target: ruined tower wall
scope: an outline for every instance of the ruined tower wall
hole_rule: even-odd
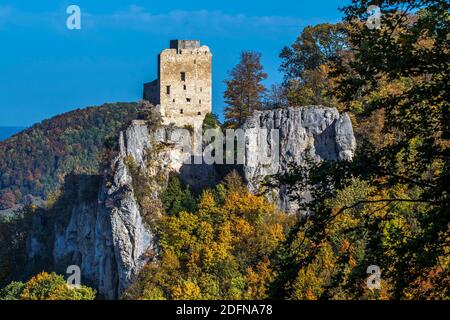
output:
[[[178,126],[191,125],[196,121],[203,121],[206,114],[212,112],[212,54],[207,46],[185,46],[181,48],[166,49],[161,52],[159,59],[159,83],[161,111],[165,124],[174,123]]]
[[[159,83],[158,79],[154,80],[154,81],[147,83],[144,84],[144,92],[143,99],[150,101],[155,106],[160,104],[160,90]]]

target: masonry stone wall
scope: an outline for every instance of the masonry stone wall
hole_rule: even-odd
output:
[[[165,124],[173,123],[181,127],[203,121],[206,114],[212,112],[212,55],[208,46],[200,46],[200,42],[196,40],[172,40],[170,43],[170,48],[162,51],[159,56],[159,79],[153,82],[144,85],[144,98],[156,105],[159,104],[161,113]]]

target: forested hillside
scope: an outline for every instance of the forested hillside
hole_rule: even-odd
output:
[[[121,128],[137,117],[138,103],[113,103],[69,112],[44,121],[0,143],[0,210],[9,208],[18,203],[26,202],[29,195],[45,198],[50,193],[58,188],[63,181],[65,175],[72,172],[93,174],[98,173],[105,146],[118,140],[113,138]]]
[[[94,290],[69,291],[62,287],[62,278],[52,272],[52,264],[45,261],[30,273],[46,271],[31,278],[19,269],[28,265],[30,234],[42,244],[41,256],[53,257],[57,251],[47,244],[57,243],[61,253],[79,253],[82,264],[91,256],[102,257],[101,269],[109,250],[114,253],[110,261],[135,265],[132,255],[145,261],[119,296],[123,299],[193,299],[358,300],[363,299],[448,300],[450,296],[450,167],[449,51],[450,15],[446,0],[380,0],[376,2],[383,14],[379,28],[368,28],[364,21],[368,21],[367,0],[353,0],[342,10],[345,18],[341,22],[306,27],[295,41],[280,52],[284,82],[269,90],[260,85],[265,77],[258,53],[243,53],[239,63],[230,73],[225,94],[225,124],[220,129],[239,127],[255,109],[326,105],[348,114],[355,129],[357,148],[352,160],[318,162],[305,157],[301,164],[292,163],[286,171],[263,180],[269,196],[274,188],[286,187],[299,207],[297,216],[284,214],[261,192],[255,193],[235,169],[214,186],[195,192],[177,175],[167,176],[167,186],[156,193],[152,185],[161,186],[165,178],[159,169],[171,144],[154,142],[146,130],[133,130],[137,143],[124,143],[145,161],[139,165],[131,152],[117,158],[114,178],[107,180],[111,185],[103,198],[96,194],[101,176],[95,176],[117,140],[117,131],[134,118],[144,119],[148,127],[154,129],[161,119],[155,109],[135,104],[111,104],[72,112],[44,122],[0,144],[0,209],[26,199],[29,194],[45,197],[65,181],[61,194],[54,194],[45,209],[25,205],[21,213],[0,219],[0,287],[0,299],[93,299]],[[209,114],[203,128],[219,126],[215,117]],[[104,216],[110,213],[108,224],[84,218]],[[144,238],[152,238],[156,245],[142,245]],[[148,141],[152,142],[152,153],[142,148]],[[56,230],[68,238],[58,238],[51,234]],[[105,240],[106,246],[95,247],[90,245]],[[124,277],[132,272],[120,265]],[[38,295],[42,287],[53,289]],[[107,233],[98,232],[106,224]],[[293,127],[291,132],[296,133],[302,128]],[[142,232],[144,223],[150,232]],[[305,192],[311,200],[304,201]]]

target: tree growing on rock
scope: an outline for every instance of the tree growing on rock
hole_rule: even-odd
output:
[[[240,63],[233,68],[230,73],[231,79],[225,81],[227,88],[224,94],[225,101],[227,105],[225,109],[225,126],[231,128],[237,128],[241,126],[245,120],[253,111],[261,108],[263,97],[266,91],[266,87],[261,82],[269,77],[264,71],[261,62],[261,53],[251,52],[241,52]]]

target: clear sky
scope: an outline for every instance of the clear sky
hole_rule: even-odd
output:
[[[340,0],[220,0],[74,0],[70,1],[56,0],[23,1],[15,0],[0,0],[0,126],[28,126],[58,114],[78,108],[116,101],[138,101],[142,95],[142,83],[156,79],[157,54],[169,45],[169,39],[199,39],[211,48],[213,55],[213,111],[220,115],[223,109],[223,80],[227,78],[228,71],[237,63],[241,50],[252,50],[262,52],[262,61],[269,76],[267,85],[283,80],[278,70],[280,62],[278,55],[283,46],[291,44],[305,26],[325,22],[338,22],[343,14],[337,9],[348,1]],[[76,3],[81,9],[81,30],[68,30],[66,26],[66,7]]]

